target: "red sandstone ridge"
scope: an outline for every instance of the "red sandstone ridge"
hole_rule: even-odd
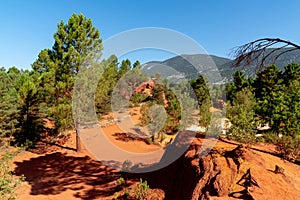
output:
[[[150,78],[151,79],[149,79],[145,82],[141,83],[134,91],[133,94],[140,93],[141,93],[151,96],[151,93],[155,86],[155,84],[154,80]]]
[[[151,188],[157,188],[162,189],[165,193],[165,199],[175,200],[188,199],[200,200],[213,199],[243,199],[266,200],[270,199],[275,200],[287,199],[292,200],[296,200],[300,195],[300,178],[299,174],[300,166],[283,160],[280,158],[269,154],[256,151],[241,145],[234,145],[218,141],[215,147],[204,157],[199,156],[203,139],[196,138],[186,152],[180,158],[170,165],[160,170],[142,175],[144,179],[149,181]],[[174,147],[169,147],[170,151],[166,150],[166,154],[172,153]],[[177,138],[172,145],[177,146],[179,141]],[[279,166],[280,170],[276,170]]]
[[[134,90],[133,94],[135,94],[139,93],[144,94],[148,96],[152,96],[152,92],[156,86],[155,79],[151,78],[148,79],[148,80],[142,83]],[[163,94],[162,92],[161,97],[163,100],[165,107],[169,106],[168,105],[168,100],[167,100],[164,92]]]

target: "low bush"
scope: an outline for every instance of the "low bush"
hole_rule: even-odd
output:
[[[147,181],[142,182],[144,181],[141,178],[139,183],[138,183],[134,189],[134,197],[137,199],[142,200],[140,199],[145,199],[148,195],[149,184],[148,186]]]
[[[24,180],[24,177],[23,176],[19,178],[10,170],[10,160],[13,158],[14,154],[10,152],[6,151],[3,155],[0,156],[0,199],[3,200],[11,200],[16,199],[16,197],[15,190],[20,183]]]
[[[291,136],[284,136],[278,140],[277,145],[277,150],[278,150],[282,153],[285,158],[293,160],[300,160],[300,140],[299,138],[295,138]]]

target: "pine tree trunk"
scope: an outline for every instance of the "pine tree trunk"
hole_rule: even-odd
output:
[[[82,152],[82,148],[80,142],[80,138],[79,133],[80,129],[78,121],[76,127],[75,125],[76,129],[76,151],[78,152]]]

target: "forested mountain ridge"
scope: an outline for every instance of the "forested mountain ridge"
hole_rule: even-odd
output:
[[[240,66],[234,67],[235,61],[236,60],[223,57],[213,55],[203,54],[192,54],[188,55],[181,55],[173,57],[163,61],[152,61],[144,64],[143,66],[151,75],[151,68],[159,67],[159,69],[163,75],[172,74],[176,74],[180,78],[184,76],[190,79],[195,79],[198,77],[198,73],[195,67],[204,68],[209,70],[213,70],[217,67],[223,79],[223,83],[229,82],[232,78],[232,75],[238,70],[244,71],[247,76],[254,77],[256,72],[256,66],[260,61],[259,59],[252,63],[248,66]],[[265,65],[267,66],[273,63],[283,70],[285,66],[293,62],[296,63],[300,63],[300,50],[296,50],[280,55],[274,63],[274,59],[285,50],[288,48],[284,48],[286,49],[279,50],[266,60]],[[265,54],[270,54],[275,48],[270,48],[265,51]],[[163,67],[167,68],[167,66],[175,70],[176,71],[171,71],[163,68]],[[207,72],[200,71],[200,74],[207,73]]]

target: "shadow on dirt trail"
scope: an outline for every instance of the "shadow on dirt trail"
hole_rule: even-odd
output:
[[[191,143],[192,137],[186,133],[184,134],[180,134],[181,137],[177,137],[173,143],[168,146],[165,153],[159,162],[149,166],[150,171],[154,170],[153,172],[145,173],[138,173],[133,176],[126,176],[126,173],[120,173],[122,172],[106,167],[120,164],[112,160],[100,161],[96,161],[88,156],[76,157],[65,153],[57,152],[50,153],[34,158],[20,162],[13,162],[16,165],[15,172],[18,176],[24,174],[26,180],[31,186],[30,195],[57,195],[67,190],[71,190],[74,191],[74,197],[81,199],[101,199],[110,197],[121,190],[123,189],[116,186],[116,180],[122,176],[127,179],[130,183],[137,182],[141,177],[145,180],[149,179],[150,187],[155,188],[167,189],[165,187],[166,181],[163,185],[159,184],[161,181],[161,173],[165,174],[165,169],[156,171],[159,168],[164,168],[166,163],[170,164],[173,160],[171,158],[182,155]]]
[[[16,165],[15,172],[18,176],[24,174],[28,183],[32,186],[31,191],[31,195],[56,195],[62,193],[63,191],[70,190],[77,191],[74,196],[81,199],[97,199],[97,198],[110,196],[119,190],[116,186],[115,181],[120,177],[120,173],[109,169],[99,161],[96,161],[87,156],[83,157],[74,157],[58,152],[48,154],[20,162],[15,162]]]

